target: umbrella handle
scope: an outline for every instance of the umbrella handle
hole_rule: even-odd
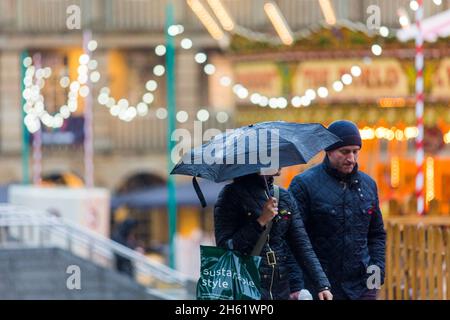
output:
[[[268,185],[267,180],[265,175],[263,175],[264,180],[266,188],[266,196],[269,201],[270,198],[270,191]]]
[[[202,208],[205,208],[207,206],[206,201],[199,185],[197,181],[196,177],[193,177],[193,186],[198,197],[200,201]]]

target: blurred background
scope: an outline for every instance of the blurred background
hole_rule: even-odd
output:
[[[199,270],[199,244],[214,245],[213,204],[223,185],[200,181],[208,206],[202,210],[189,177],[170,177],[168,173],[180,155],[171,153],[177,142],[188,149],[206,141],[201,138],[208,129],[224,130],[262,121],[279,120],[328,124],[337,119],[349,119],[359,126],[364,142],[358,165],[378,182],[380,201],[388,233],[387,274],[382,299],[449,299],[450,183],[450,49],[447,37],[450,33],[450,1],[446,0],[279,0],[275,1],[255,0],[1,0],[0,9],[0,185],[0,274],[0,298],[111,298],[175,299],[195,296],[194,286]],[[294,176],[323,159],[322,153],[306,165],[285,168],[276,182],[286,188]],[[67,265],[80,265],[82,290],[67,290]],[[169,139],[175,129],[186,129],[192,139],[177,141]],[[423,48],[417,32],[416,15],[421,21]],[[418,168],[424,183],[416,185]]]

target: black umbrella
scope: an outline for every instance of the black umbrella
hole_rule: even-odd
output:
[[[321,124],[303,124],[280,121],[264,122],[227,131],[216,136],[210,141],[184,154],[179,162],[170,173],[193,176],[193,183],[203,207],[206,205],[195,177],[201,177],[216,182],[221,182],[249,174],[260,172],[264,175],[264,170],[281,168],[306,163],[320,151],[341,140],[331,133]]]

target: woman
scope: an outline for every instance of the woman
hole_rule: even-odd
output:
[[[233,183],[225,186],[219,195],[214,212],[215,234],[216,242],[218,246],[236,250],[244,254],[250,254],[269,222],[273,220],[270,231],[260,254],[262,258],[260,267],[261,283],[261,299],[297,299],[301,285],[298,284],[302,281],[299,275],[289,274],[291,264],[293,263],[292,254],[300,265],[314,281],[320,300],[331,300],[330,284],[314,252],[305,230],[295,202],[287,191],[281,188],[279,194],[279,205],[274,197],[273,176],[263,176],[259,174],[252,174],[234,179]],[[265,180],[266,178],[271,196],[267,195],[267,189]],[[276,175],[280,174],[279,170]]]

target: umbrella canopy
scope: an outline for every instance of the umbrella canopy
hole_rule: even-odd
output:
[[[193,176],[194,187],[203,205],[205,204],[195,177],[201,177],[216,182],[221,182],[261,171],[269,168],[276,169],[289,166],[306,163],[320,151],[341,140],[331,133],[321,124],[303,124],[280,121],[264,122],[239,128],[217,135],[210,141],[186,153],[170,173]]]
[[[258,172],[266,168],[279,168],[306,163],[319,152],[329,146],[341,140],[331,133],[321,124],[302,124],[277,121],[275,122],[265,122],[236,129],[217,135],[209,142],[186,153],[172,171],[171,174],[178,174],[204,178],[216,182],[221,182],[249,174]]]

